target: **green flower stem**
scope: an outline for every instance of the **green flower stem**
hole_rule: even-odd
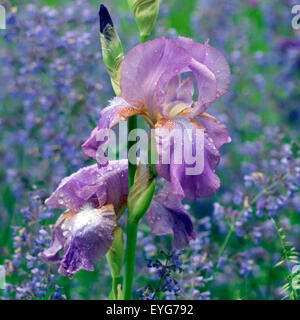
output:
[[[128,176],[129,182],[128,180],[129,192],[134,182],[134,177],[136,169],[136,164],[133,164],[129,162],[128,165]],[[130,133],[130,132],[138,127],[137,122],[137,116],[133,116],[128,119],[128,133]],[[135,141],[128,141],[128,147],[127,145],[128,150],[128,154],[131,147],[135,145]]]
[[[124,274],[123,293],[123,299],[126,300],[131,300],[132,298],[132,291],[134,272],[135,267],[136,249],[136,245],[138,226],[138,221],[136,222],[128,222],[127,229],[127,243],[125,255],[125,270]]]
[[[128,300],[132,299],[132,290],[134,274],[136,254],[136,242],[137,238],[138,226],[139,221],[130,221],[130,212],[128,212],[127,229],[127,235],[125,257],[125,266],[123,284],[123,299]],[[128,167],[128,186],[130,190],[134,182],[134,178],[136,169],[136,165],[129,162]],[[138,127],[137,122],[137,116],[131,116],[128,121],[128,132],[130,132]],[[128,145],[127,148],[128,152],[135,143],[134,141],[128,141]],[[148,36],[141,36],[140,41],[142,43],[147,41]]]
[[[147,41],[149,37],[149,35],[140,35],[140,43],[143,43]]]

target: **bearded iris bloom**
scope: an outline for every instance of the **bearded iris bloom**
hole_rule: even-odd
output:
[[[92,132],[90,137],[82,146],[85,153],[96,159],[96,154],[99,147],[104,147],[108,142],[97,141],[97,133],[103,129],[109,129],[132,116],[141,115],[146,119],[151,128],[155,128],[157,135],[157,146],[160,160],[162,156],[162,147],[158,136],[160,129],[165,129],[171,136],[173,129],[186,130],[204,129],[204,168],[202,172],[196,175],[186,175],[185,170],[189,165],[187,163],[175,164],[173,160],[170,164],[164,164],[159,160],[156,165],[157,173],[166,180],[170,182],[172,193],[182,199],[186,198],[193,199],[210,196],[216,192],[220,185],[220,180],[214,172],[220,160],[219,148],[224,144],[231,141],[226,126],[217,121],[214,117],[206,113],[206,109],[219,97],[228,91],[230,76],[230,69],[223,55],[216,49],[210,46],[207,42],[203,44],[197,43],[190,39],[182,37],[175,39],[160,38],[138,45],[126,55],[122,64],[120,86],[121,93],[111,101],[110,105],[102,110],[102,115],[97,126]],[[195,93],[193,80],[190,76],[183,80],[181,75],[188,72],[193,74],[197,85],[198,98],[194,100]],[[194,142],[190,140],[187,147],[193,150]],[[171,151],[171,158],[174,151],[174,147]]]
[[[46,204],[55,208],[67,209],[59,218],[56,224],[50,247],[41,254],[46,261],[56,262],[60,262],[59,272],[64,275],[70,277],[81,269],[92,271],[94,270],[93,265],[99,260],[106,255],[112,244],[114,237],[114,233],[118,225],[117,221],[123,210],[127,202],[128,190],[127,182],[128,176],[128,165],[127,160],[122,160],[118,161],[112,161],[105,167],[99,169],[97,164],[80,169],[79,171],[64,179],[52,195],[46,200]]]

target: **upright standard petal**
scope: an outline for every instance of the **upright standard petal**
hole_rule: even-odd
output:
[[[89,205],[84,206],[78,213],[69,211],[63,214],[59,219],[54,230],[53,239],[49,249],[45,250],[41,256],[47,261],[60,261],[59,273],[72,278],[75,273],[82,269],[93,272],[95,263],[105,256],[112,244],[114,235],[114,231],[117,225],[116,220],[116,216],[112,204],[98,208],[94,208]]]
[[[141,44],[132,49],[125,57],[122,67],[121,74],[121,95],[129,104],[141,107],[146,107],[149,114],[153,122],[157,121],[168,116],[168,114],[164,108],[165,99],[168,94],[169,85],[170,81],[182,73],[190,71],[194,73],[198,89],[198,99],[195,103],[195,112],[203,112],[210,104],[227,91],[229,85],[230,71],[228,64],[222,54],[216,49],[212,47],[207,43],[203,44],[197,43],[190,39],[182,37],[174,39],[169,39],[161,38]]]
[[[216,82],[216,95],[215,99],[208,102],[211,103],[217,98],[224,94],[228,91],[230,80],[230,69],[228,64],[225,58],[221,52],[208,44],[208,41],[203,44],[195,42],[191,39],[183,37],[178,37],[176,40],[181,44],[179,45],[183,47],[191,54],[192,58],[206,67],[215,76]]]
[[[188,66],[191,61],[191,57],[185,49],[177,45],[176,41],[172,39],[159,38],[134,47],[125,57],[122,66],[120,87],[121,85],[121,95],[129,104],[146,108],[153,122],[157,120],[163,112],[164,89],[168,82],[175,76],[186,71]],[[158,102],[157,97],[163,98]]]
[[[97,164],[87,167],[81,169],[77,172],[68,177],[64,178],[58,187],[46,201],[45,203],[50,206],[57,208],[67,209],[75,212],[80,210],[82,206],[88,203],[92,204],[95,207],[101,207],[107,204],[112,204],[114,207],[116,212],[126,203],[128,194],[128,162],[126,158],[125,160],[110,161],[108,166],[100,168],[98,168]]]
[[[170,192],[170,188],[167,184],[160,194],[156,195],[153,199],[151,205],[147,212],[147,217],[151,228],[151,232],[158,235],[174,234],[174,241],[173,245],[175,249],[179,249],[183,248],[188,245],[190,240],[195,238],[192,221],[187,211],[186,211],[178,197]]]

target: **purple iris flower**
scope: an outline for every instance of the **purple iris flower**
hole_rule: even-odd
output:
[[[112,244],[114,237],[114,232],[118,224],[118,220],[126,205],[128,194],[128,161],[126,160],[110,161],[108,166],[99,168],[97,164],[82,169],[68,177],[64,178],[52,195],[46,200],[46,204],[55,208],[67,209],[56,222],[50,247],[41,254],[46,261],[60,263],[59,272],[63,275],[71,277],[81,269],[93,271],[95,263],[105,256]],[[174,234],[174,248],[179,249],[185,247],[194,236],[193,225],[190,217],[178,198],[170,193],[170,185],[167,183],[161,192],[155,196],[147,213],[152,232],[157,235]]]
[[[159,38],[139,45],[134,48],[126,55],[122,64],[120,85],[121,93],[111,101],[110,105],[103,110],[98,125],[92,132],[90,137],[82,146],[85,153],[94,158],[99,147],[103,148],[109,141],[97,141],[96,136],[101,129],[109,129],[133,115],[142,115],[155,131],[157,141],[159,160],[156,166],[157,173],[169,182],[172,188],[172,193],[182,199],[187,198],[192,199],[209,196],[215,193],[220,186],[220,180],[214,172],[220,160],[219,148],[224,144],[231,141],[226,127],[204,111],[218,98],[227,92],[230,79],[230,70],[228,64],[222,54],[206,42],[205,44],[196,43],[191,39],[180,37],[174,39]],[[165,164],[161,161],[163,146],[159,136],[160,129],[165,129],[171,136],[174,129],[189,130],[200,129],[204,130],[204,169],[197,175],[187,175],[185,169],[190,165],[184,161],[180,164],[176,164],[172,160],[170,164]],[[183,73],[190,73],[194,76],[197,87],[198,98],[194,100],[194,84],[191,77],[183,78]],[[193,139],[184,143],[193,152],[195,143]],[[174,156],[174,149],[171,148],[171,160]]]
[[[51,246],[42,253],[43,258],[47,261],[60,262],[59,272],[64,275],[70,277],[81,269],[92,271],[94,270],[93,265],[105,255],[111,247],[114,237],[114,232],[117,225],[117,220],[126,205],[128,193],[128,164],[127,160],[122,160],[118,161],[111,161],[106,167],[98,168],[97,164],[82,169],[68,177],[63,179],[61,183],[52,195],[46,200],[46,204],[53,207],[67,209],[59,218],[54,229]]]

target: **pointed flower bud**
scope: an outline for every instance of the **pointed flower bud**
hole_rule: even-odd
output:
[[[99,13],[100,21],[100,33],[103,33],[106,26],[109,24],[113,27],[113,22],[109,13],[107,9],[104,5],[101,4]]]
[[[146,38],[150,35],[156,21],[159,10],[159,0],[128,0],[128,3],[131,11],[136,21],[137,25],[139,29],[141,38]]]
[[[116,30],[114,27],[111,17],[107,9],[104,5],[101,5],[99,13],[100,25],[100,39],[101,43],[103,60],[106,67],[111,78],[111,82],[114,90],[117,95],[120,93],[120,76],[121,66],[124,56],[122,45],[120,39]]]

